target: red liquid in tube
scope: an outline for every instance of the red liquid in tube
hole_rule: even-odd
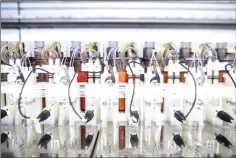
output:
[[[125,126],[119,126],[119,150],[121,150],[125,148]]]
[[[77,82],[88,82],[88,73],[86,72],[78,72]],[[84,97],[80,97],[80,107],[81,111],[83,111],[84,112],[86,108],[86,98]]]
[[[81,149],[84,149],[86,144],[86,126],[84,125],[82,125],[80,126],[81,130]]]
[[[161,113],[165,112],[164,111],[165,100],[163,96],[162,100],[163,100],[161,104]]]
[[[45,108],[46,106],[46,98],[44,96],[42,99],[42,107]]]
[[[37,82],[49,82],[49,75],[48,74],[40,73],[39,73],[37,78]],[[46,106],[46,98],[44,97],[42,97],[42,108],[45,108]]]

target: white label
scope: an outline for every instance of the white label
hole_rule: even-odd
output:
[[[101,67],[99,66],[95,66],[94,69],[95,72],[97,72],[101,71]]]
[[[214,147],[214,140],[207,140],[206,145],[208,146],[205,146],[209,149],[213,149]]]
[[[119,93],[119,98],[125,98],[125,92],[121,91]]]
[[[34,123],[36,132],[41,134],[42,132],[40,124],[37,118],[36,120],[35,118]]]
[[[51,140],[51,148],[54,149],[59,149],[59,140]]]
[[[17,139],[13,139],[12,142],[12,147],[14,148],[18,148],[19,147],[19,143]]]
[[[168,148],[171,149],[177,148],[176,147],[176,145],[174,141],[168,141]]]

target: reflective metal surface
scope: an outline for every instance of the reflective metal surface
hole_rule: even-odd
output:
[[[95,139],[98,130],[97,127],[89,127],[82,125],[75,127],[50,127],[42,126],[43,131],[41,134],[36,132],[34,127],[30,126],[29,127],[17,126],[3,126],[2,124],[1,132],[9,135],[9,139],[1,144],[1,156],[4,157],[90,157],[95,141]],[[40,148],[38,144],[40,140],[45,134],[51,134],[51,139],[45,147],[44,146]],[[86,139],[88,135],[93,135],[92,143],[88,144]]]
[[[34,126],[25,127],[21,126],[8,126],[2,125],[1,132],[9,135],[9,139],[1,144],[1,156],[4,157],[90,157],[94,146],[96,147],[93,156],[96,157],[178,157],[182,156],[187,157],[233,157],[235,153],[235,148],[229,149],[218,143],[215,139],[215,133],[222,133],[234,146],[236,143],[236,128],[225,125],[225,126],[221,128],[214,127],[206,122],[204,128],[191,128],[186,126],[178,127],[172,127],[167,123],[162,124],[164,125],[158,127],[154,126],[150,127],[132,127],[125,123],[119,123],[118,126],[109,123],[107,127],[102,127],[100,130],[100,134],[95,145],[95,140],[99,127],[92,127],[81,125],[74,127],[53,127],[41,126],[43,133],[37,133]],[[182,150],[177,146],[173,140],[173,134],[179,134],[184,138],[185,146]],[[37,144],[44,134],[51,134],[51,139],[45,147],[40,148]],[[86,139],[88,135],[94,135],[91,143],[89,146]]]
[[[234,152],[230,149],[228,149],[222,145],[215,141],[215,133],[219,134],[220,133],[229,139],[234,146],[236,142],[236,129],[231,127],[224,126],[226,127],[220,128],[214,127],[206,123],[204,128],[190,128],[185,126],[177,128],[173,127],[166,123],[159,127],[132,127],[125,125],[120,125],[117,127],[115,127],[111,124],[106,127],[102,128],[99,141],[97,146],[95,155],[93,156],[100,157],[164,157],[178,157],[182,156],[187,157],[212,157],[216,156],[221,157],[228,157],[233,156]],[[173,141],[173,134],[179,134],[183,137],[185,144],[185,148],[181,150]],[[139,141],[138,143],[138,147],[134,147],[131,138],[133,135],[137,135]]]

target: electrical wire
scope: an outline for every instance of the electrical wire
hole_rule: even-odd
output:
[[[115,48],[111,48],[107,56],[105,57],[104,62],[107,61],[108,64],[108,61],[112,51],[113,51],[113,57],[114,65],[116,65],[116,53],[118,49],[117,47]]]
[[[181,63],[178,63],[187,70],[191,76],[194,82],[194,86],[195,88],[194,93],[195,91],[194,98],[194,99],[191,107],[188,113],[186,114],[185,119],[187,119],[187,118],[193,109],[196,103],[197,95],[197,86],[196,81],[193,74],[192,73],[189,69],[190,68],[188,68]]]
[[[123,62],[123,66],[124,70],[126,65],[127,65],[125,58],[125,53],[127,52],[131,52],[131,54],[133,50],[136,55],[137,58],[138,56],[137,51],[138,53],[138,51],[136,43],[130,42],[132,43],[128,43],[121,48],[119,52],[119,56],[121,60]]]
[[[27,58],[30,66],[31,68],[32,66],[30,62],[29,58],[30,57],[26,57],[28,53],[29,52],[25,53],[22,57],[20,61],[22,67],[22,63],[24,59],[25,60]],[[26,63],[24,60],[24,65]],[[30,51],[30,50],[29,49],[29,51]],[[27,66],[27,65],[26,64],[26,66]]]
[[[97,50],[98,44],[97,42],[91,42],[93,43],[89,43],[85,45],[84,45],[80,53],[80,57],[82,62],[85,63],[87,62],[87,58],[86,53],[87,53],[89,54],[88,57],[92,57],[91,56],[89,53],[97,54],[96,55],[96,57],[99,58],[99,54]]]
[[[100,132],[100,128],[97,133],[97,135],[92,149],[90,157],[91,158],[93,157],[96,147],[99,136]]]
[[[162,49],[160,53],[161,60],[164,66],[167,66],[167,64],[165,60],[166,55],[167,53],[167,55],[171,53],[175,53],[175,54],[177,58],[178,53],[177,48],[175,44],[171,42],[170,42],[166,44],[165,44]]]
[[[26,119],[31,119],[31,117],[29,117],[23,114],[21,110],[20,103],[21,105],[22,94],[26,84],[31,74],[36,70],[40,70],[46,72],[50,74],[55,74],[41,68],[35,68],[33,69],[32,69],[27,77],[23,83],[22,87],[19,94],[18,105],[18,110],[21,116]]]
[[[68,89],[68,95],[69,103],[72,108],[72,109],[77,116],[82,120],[82,118],[79,114],[75,109],[73,104],[71,100],[71,96],[70,91],[71,85],[77,73],[75,72],[72,78],[72,79],[69,84]],[[103,71],[99,71],[97,72],[87,72],[90,73],[100,73]]]
[[[13,66],[9,64],[4,62],[5,61],[1,61],[1,65],[4,65],[12,67],[14,70],[14,67]]]
[[[129,110],[130,110],[130,116],[132,112],[132,110],[131,109],[134,97],[135,89],[135,76],[132,69],[131,68],[130,64],[132,63],[132,61],[127,64],[127,65],[129,68],[132,75],[133,83],[133,89],[131,98]]]
[[[125,45],[120,49],[119,54],[119,56],[124,65],[123,66],[127,65],[129,68],[131,72],[133,80],[133,89],[131,98],[129,110],[130,112],[130,116],[132,116],[132,111],[131,109],[134,97],[135,87],[135,76],[132,69],[130,65],[132,62],[135,63],[135,62],[132,61],[128,63],[126,63],[125,58],[125,53],[130,50],[132,51],[133,49],[137,55],[137,49],[135,49],[135,43],[129,43]],[[133,122],[136,123],[138,122]]]
[[[20,56],[20,55],[17,50],[16,46],[12,44],[5,44],[1,49],[1,58],[4,63],[9,63],[9,59],[15,56],[17,57]]]
[[[57,51],[59,56],[62,56],[63,55],[61,51],[61,44],[59,42],[55,41],[52,45],[52,48]]]
[[[233,83],[235,88],[236,88],[236,83],[233,78],[228,69],[228,67],[229,65],[232,69],[233,67],[234,66],[230,64],[226,64],[228,65],[225,65],[225,69],[228,75],[231,79]]]
[[[47,61],[50,56],[51,58],[53,53],[56,57],[54,58],[58,58],[60,56],[58,52],[55,50],[57,48],[53,45],[48,45],[44,47],[43,48],[41,52],[41,54],[42,60],[46,63],[48,63],[48,61]],[[49,54],[50,55],[47,54],[48,52]]]
[[[98,56],[99,52],[98,54],[97,50],[93,49],[86,49],[85,51],[81,52],[81,56],[79,57],[81,57],[81,61],[84,63],[88,62],[87,61],[87,56],[84,55],[87,53],[89,54],[88,59],[89,57],[92,58],[92,56],[88,53],[96,54],[96,58],[99,58],[99,54]]]
[[[135,63],[141,65],[142,67],[142,64],[138,62],[134,61],[130,61],[127,65],[129,68],[132,75],[133,83],[133,88],[131,98],[129,109],[130,113],[131,116],[132,114],[132,110],[131,109],[134,97],[135,89],[136,88],[135,85],[135,76],[132,69],[130,65],[131,63]],[[133,122],[136,123],[138,122]]]
[[[234,67],[234,65],[236,62],[236,47],[235,47],[234,60],[232,64]],[[235,68],[234,69],[235,71]]]
[[[77,51],[75,51],[80,49],[78,47],[74,49],[71,57],[72,59],[70,61],[69,66],[72,67],[72,63],[73,63],[74,66],[74,62],[75,55]],[[72,61],[73,61],[73,62],[72,62]]]
[[[77,73],[75,72],[72,78],[72,79],[69,84],[68,89],[68,95],[69,103],[72,108],[72,109],[77,116],[82,120],[82,118],[79,114],[75,109],[73,104],[71,100],[70,89],[72,83]]]
[[[137,45],[135,42],[131,42],[126,44],[122,47],[121,48],[120,50],[119,50],[121,58],[124,59],[125,59],[125,53],[130,50],[133,50],[136,54],[138,52]]]
[[[210,47],[210,48],[205,49],[204,52],[200,53],[203,55],[207,52],[210,51],[214,52],[216,57],[216,61],[218,58],[218,56],[216,50]]]
[[[195,57],[197,57],[198,64],[200,65],[201,76],[199,78],[203,84],[204,82],[205,84],[205,76],[203,68],[203,64],[202,61],[199,56],[199,53],[195,52],[194,51],[195,56],[194,54],[194,60],[189,67],[193,65],[195,65]],[[185,60],[187,60],[182,57],[181,58]]]
[[[66,61],[66,57],[63,57],[60,65],[62,65],[60,66],[65,65]],[[63,63],[64,61],[64,64]]]
[[[216,51],[211,44],[212,43],[204,43],[200,45],[198,51],[198,55],[196,55],[199,59],[199,54],[202,58],[203,60],[204,58],[204,56],[203,56],[206,52],[210,51],[214,52],[214,53],[216,57],[216,61],[218,58],[218,56]],[[200,59],[198,60],[202,62]],[[201,63],[202,65],[204,64],[202,63]]]
[[[131,98],[129,109],[130,113],[130,115],[132,115],[132,111],[131,109],[133,102],[136,85],[135,84],[135,76],[132,69],[130,65],[131,63],[135,63],[138,64],[142,66],[142,64],[138,62],[134,61],[130,61],[129,63],[126,63],[124,53],[127,51],[131,49],[131,50],[135,51],[136,55],[137,53],[137,49],[134,48],[136,47],[131,47],[128,45],[132,45],[130,43],[126,45],[121,49],[121,50],[119,54],[120,57],[122,62],[123,62],[124,65],[127,65],[130,70],[130,71],[132,75],[133,83],[133,88]],[[156,60],[157,65],[158,63],[154,55],[154,51],[152,54],[152,58],[151,61],[154,57],[155,62]],[[138,122],[133,122],[136,123]]]
[[[154,58],[155,61],[157,66],[160,67],[155,56],[155,52],[156,51],[152,50],[152,56],[149,63],[149,66],[151,66],[153,58]]]
[[[129,109],[130,113],[130,116],[134,115],[131,113],[133,113],[131,109],[133,102],[135,90],[135,76],[132,69],[130,65],[131,63],[135,63],[141,65],[142,67],[142,64],[138,62],[134,61],[130,61],[127,65],[129,68],[132,75],[133,83],[133,88],[131,98]],[[137,122],[133,121],[135,123],[139,122],[137,120]],[[144,65],[143,67],[145,67]]]
[[[16,43],[16,49],[20,56],[21,58],[23,56],[24,50],[24,44],[19,41]]]

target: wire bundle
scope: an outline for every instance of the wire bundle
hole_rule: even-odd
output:
[[[16,50],[19,54],[21,58],[23,56],[25,52],[23,51],[25,51],[24,48],[24,44],[22,42],[18,41],[16,44]]]
[[[36,70],[40,70],[50,74],[54,74],[52,73],[47,71],[41,68],[35,68],[33,69],[32,69],[23,83],[22,87],[19,94],[19,98],[17,104],[18,102],[18,109],[21,116],[26,119],[34,119],[34,118],[24,115],[21,110],[21,104],[22,94],[26,84],[32,73],[36,71]]]
[[[3,62],[7,64],[9,63],[9,59],[20,57],[19,50],[20,49],[16,47],[18,46],[11,44],[5,44],[1,49],[1,58]]]
[[[207,52],[211,51],[212,53],[212,59],[213,61],[218,59],[217,52],[216,51],[210,43],[204,43],[200,45],[198,51],[198,55],[202,57],[200,58],[204,61],[205,60],[207,60],[205,56]]]
[[[71,59],[69,65],[71,68],[74,64],[75,54],[78,53],[80,53],[80,49],[77,47],[78,48],[74,48],[73,51],[72,56],[71,54]]]
[[[171,58],[178,59],[179,56],[176,45],[174,43],[170,42],[166,44],[165,44],[162,49],[160,53],[161,55],[161,60],[164,66],[167,66],[168,62],[169,59]]]
[[[54,42],[52,45],[48,45],[43,47],[41,54],[42,60],[46,63],[48,63],[48,59],[50,58],[54,58],[55,59],[59,57],[60,56],[59,51],[61,54],[61,46],[58,42]]]
[[[138,121],[139,119],[139,115],[136,111],[132,111],[131,107],[132,107],[134,97],[135,89],[135,76],[132,69],[130,65],[132,63],[136,63],[141,65],[141,64],[135,61],[130,61],[128,64],[125,59],[125,55],[128,51],[128,55],[131,56],[131,53],[135,53],[137,58],[138,56],[138,52],[137,47],[135,43],[129,43],[125,45],[120,49],[119,56],[120,58],[123,63],[124,69],[125,69],[126,64],[130,70],[131,74],[132,74],[133,82],[133,88],[130,104],[129,110],[130,112],[130,117],[134,116],[137,120],[137,121],[135,121],[131,120],[135,123],[139,122]],[[133,51],[135,52],[132,52]]]
[[[133,52],[136,56],[137,57],[138,57],[138,53],[137,44],[133,42],[129,42],[131,43],[128,43],[121,47],[119,51],[119,56],[123,64],[123,68],[125,69],[126,64],[127,66],[126,57],[126,53],[129,53],[127,55],[129,56],[127,57],[132,57]]]
[[[98,43],[96,42],[91,42],[93,43],[89,43],[85,45],[84,44],[84,48],[83,46],[82,49],[80,53],[80,57],[82,62],[85,63],[88,61],[86,60],[90,58],[94,59],[92,58],[97,58],[99,57],[98,50]]]

